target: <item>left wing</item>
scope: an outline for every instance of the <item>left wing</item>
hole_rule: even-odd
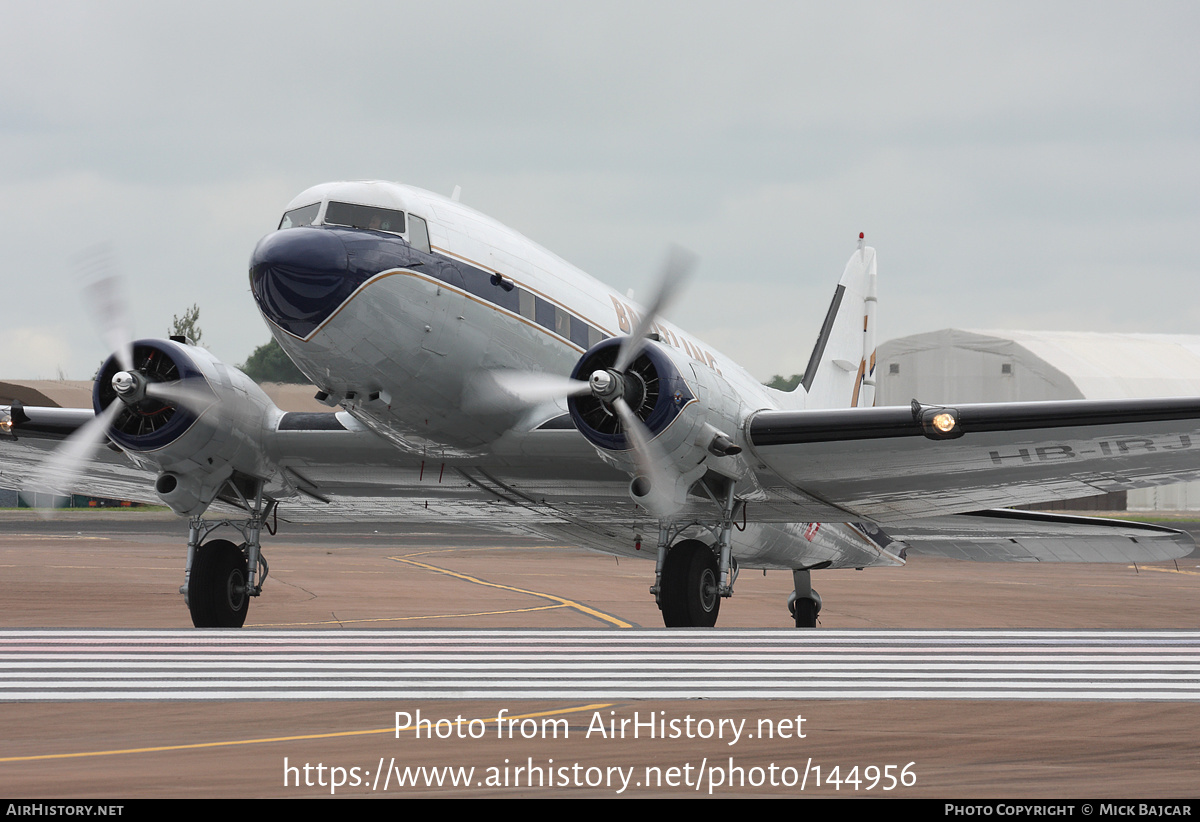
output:
[[[760,411],[750,417],[744,428],[759,480],[775,502],[790,502],[797,511],[839,509],[843,520],[866,519],[881,523],[1074,498],[1200,478],[1200,398],[1078,401],[937,406],[866,408],[819,411]],[[936,417],[948,413],[940,422],[950,428],[938,430]]]
[[[628,524],[633,507],[627,493],[628,478],[597,459],[594,448],[572,427],[547,424],[530,431],[512,431],[497,443],[496,452],[484,462],[408,454],[362,426],[346,412],[328,413],[279,413],[257,444],[271,470],[264,491],[268,498],[281,502],[278,518],[293,522],[350,521],[460,522],[479,525],[526,526],[533,522],[616,534],[615,523]],[[28,490],[35,477],[52,486],[58,481],[69,485],[71,492],[159,505],[164,503],[153,488],[159,467],[112,446],[95,448],[69,480],[43,474],[50,457],[65,440],[95,418],[93,410],[0,405],[0,417],[10,413],[15,424],[0,439],[0,487]],[[239,506],[237,498],[223,491],[213,503],[226,513]]]
[[[22,490],[35,490],[29,486],[31,479],[38,476],[50,456],[66,439],[96,417],[91,409],[47,407],[24,407],[18,402],[9,407],[0,406],[0,417],[10,418],[7,432],[0,436],[0,487]],[[72,492],[112,499],[161,504],[153,489],[154,474],[135,465],[125,453],[114,447],[98,447],[87,458],[79,477],[70,483]]]

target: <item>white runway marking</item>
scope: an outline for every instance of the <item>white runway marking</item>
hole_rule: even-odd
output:
[[[147,700],[435,699],[959,699],[1200,701],[1200,632],[802,631],[759,630],[633,631],[543,630],[513,631],[226,631],[0,630],[0,701]]]

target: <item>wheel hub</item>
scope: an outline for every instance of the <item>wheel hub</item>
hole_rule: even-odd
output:
[[[227,580],[226,589],[227,598],[231,609],[235,611],[241,609],[246,597],[246,589],[245,580],[242,574],[239,570],[234,570],[230,574]]]
[[[705,569],[701,575],[700,582],[700,594],[701,604],[705,611],[712,611],[716,605],[719,595],[719,587],[718,587],[715,574],[709,569]]]

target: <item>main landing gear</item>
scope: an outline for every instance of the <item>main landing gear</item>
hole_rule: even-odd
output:
[[[737,561],[732,555],[732,534],[734,511],[744,504],[734,502],[732,481],[722,488],[721,500],[703,481],[701,485],[721,511],[721,520],[716,523],[691,522],[675,524],[660,522],[655,584],[651,590],[662,613],[665,627],[713,627],[716,623],[722,598],[732,596],[737,573]],[[713,546],[693,538],[676,541],[682,532],[695,526],[705,528],[716,536]]]
[[[240,628],[245,624],[250,597],[259,595],[270,568],[261,552],[260,535],[267,512],[274,510],[274,501],[269,502],[264,506],[261,483],[255,483],[254,502],[250,503],[235,481],[230,480],[226,486],[232,488],[249,515],[243,523],[227,520],[207,522],[199,516],[190,520],[187,560],[184,583],[180,590],[189,609],[194,626],[198,628]],[[225,524],[240,532],[244,540],[240,545],[224,539],[206,539],[215,530]]]
[[[692,521],[675,523],[660,520],[655,583],[651,590],[661,611],[665,627],[712,627],[716,624],[722,599],[731,596],[738,572],[737,560],[732,556],[732,532],[734,525],[735,514],[740,511],[744,519],[744,502],[735,502],[733,482],[710,485],[711,480],[707,478],[695,486],[703,489],[721,512],[720,520],[713,522]],[[787,602],[797,628],[815,628],[822,603],[819,594],[811,587],[811,571],[830,566],[826,560],[811,567],[793,570],[794,589]],[[716,538],[712,544],[693,538],[680,539],[684,531],[696,528],[707,530]]]

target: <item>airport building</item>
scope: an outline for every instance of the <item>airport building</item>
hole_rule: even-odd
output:
[[[877,405],[907,405],[915,398],[926,404],[1200,396],[1200,335],[1112,334],[1086,332],[980,331],[947,329],[891,340],[879,346],[877,358]],[[1200,483],[1184,483],[1091,498],[1058,506],[1075,510],[1124,509],[1135,511],[1200,510]]]

